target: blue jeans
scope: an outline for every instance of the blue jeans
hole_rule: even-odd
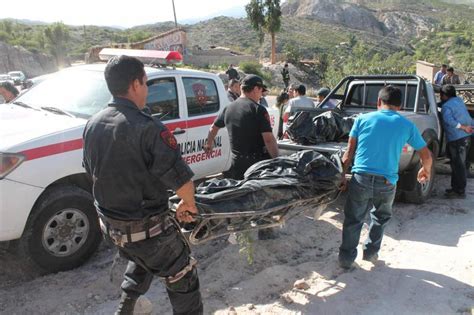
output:
[[[368,211],[370,211],[371,223],[370,222],[369,236],[364,245],[364,256],[369,257],[379,252],[381,245],[384,229],[392,215],[392,207],[395,196],[396,186],[387,181],[384,176],[365,174],[360,174],[354,173],[349,183],[348,194],[344,210],[345,217],[343,225],[343,235],[339,253],[339,259],[348,262],[354,261],[357,255],[357,247],[359,243],[361,230]]]

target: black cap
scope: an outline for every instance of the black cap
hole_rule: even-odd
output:
[[[262,87],[263,89],[263,91],[267,91],[267,89],[266,85],[264,85],[262,78],[256,75],[247,75],[242,79],[241,84],[242,87],[247,87],[252,88],[256,86]]]
[[[320,88],[317,92],[317,95],[320,96],[326,97],[330,92],[330,89],[328,88],[322,87],[324,88]]]

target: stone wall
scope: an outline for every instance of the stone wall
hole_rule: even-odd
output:
[[[21,47],[14,47],[0,41],[0,73],[6,73],[10,71],[23,71],[28,78],[34,77],[40,75],[57,71],[58,68],[53,57],[44,54],[36,53],[32,53]]]

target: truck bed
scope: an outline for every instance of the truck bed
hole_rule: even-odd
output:
[[[315,145],[306,145],[298,144],[294,142],[289,139],[278,140],[278,145],[281,155],[287,155],[295,152],[301,150],[313,150],[322,153],[326,153],[333,154],[339,152],[342,154],[344,153],[347,147],[347,142],[328,142]]]

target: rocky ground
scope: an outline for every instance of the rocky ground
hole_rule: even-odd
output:
[[[449,175],[439,175],[432,198],[424,206],[395,203],[393,219],[387,229],[379,261],[374,264],[357,259],[358,266],[348,273],[337,266],[337,254],[341,236],[343,196],[324,213],[320,220],[314,221],[302,215],[288,222],[280,231],[280,239],[254,242],[254,262],[249,266],[246,256],[239,253],[239,247],[221,239],[194,248],[194,254],[199,261],[199,272],[206,314],[436,314],[473,314],[474,301],[474,180],[469,179],[466,200],[445,200],[442,195],[449,182]],[[109,280],[114,251],[103,244],[101,249],[87,264],[75,270],[34,278],[22,274],[13,257],[2,254],[0,258],[0,314],[113,314],[119,298],[120,267],[113,281]],[[153,306],[153,314],[172,314],[163,284],[156,280],[147,295]],[[364,226],[363,238],[368,229]]]

